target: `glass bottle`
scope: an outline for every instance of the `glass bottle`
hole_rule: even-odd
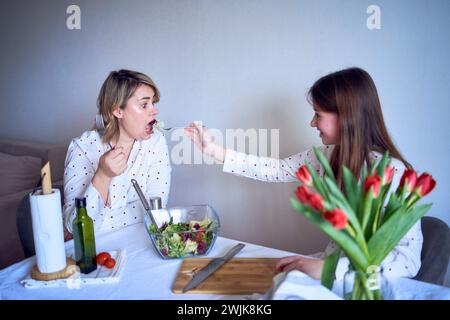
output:
[[[354,269],[351,264],[349,270],[345,273],[344,278],[343,290],[345,300],[384,300],[387,288],[387,281],[383,273],[383,269],[379,266],[370,266],[366,271]]]
[[[94,225],[92,219],[88,216],[86,206],[86,198],[75,198],[77,215],[73,222],[73,233],[75,253],[75,260],[80,269],[81,273],[87,274],[97,269],[94,229]]]

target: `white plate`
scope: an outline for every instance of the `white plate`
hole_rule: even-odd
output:
[[[24,279],[19,282],[26,288],[34,289],[35,288],[67,286],[70,289],[77,289],[84,285],[110,283],[116,283],[120,281],[121,274],[125,266],[126,254],[126,250],[119,250],[115,251],[107,251],[116,261],[115,268],[109,269],[103,266],[98,265],[97,269],[88,274],[76,273],[70,277],[65,279],[59,279],[47,281],[41,281],[33,279],[29,275]]]

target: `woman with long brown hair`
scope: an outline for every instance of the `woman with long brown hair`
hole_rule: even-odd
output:
[[[349,68],[325,76],[316,81],[309,91],[308,97],[315,113],[310,125],[318,129],[324,146],[318,147],[329,160],[338,182],[342,187],[342,166],[346,165],[358,178],[364,165],[370,165],[388,151],[392,158],[391,165],[396,168],[391,186],[397,186],[405,168],[410,166],[395,146],[389,135],[384,121],[376,86],[368,73],[360,68]],[[269,182],[292,182],[297,180],[295,174],[300,166],[308,162],[315,168],[319,176],[324,176],[324,170],[311,149],[284,159],[278,159],[253,156],[227,149],[213,142],[212,138],[204,127],[192,123],[184,131],[189,136],[202,152],[223,163],[223,171],[239,176]],[[382,266],[386,276],[415,277],[421,265],[420,257],[423,240],[419,221],[383,261]],[[284,271],[299,270],[316,279],[320,278],[325,256],[336,250],[336,246],[332,241],[324,252],[309,256],[293,256],[280,259],[277,264],[277,268]],[[341,258],[336,269],[336,278],[341,280],[348,267],[348,258]]]

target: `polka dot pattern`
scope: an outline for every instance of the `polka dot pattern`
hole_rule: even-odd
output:
[[[79,197],[85,197],[89,216],[93,218],[96,232],[122,228],[132,224],[143,222],[144,210],[130,181],[133,178],[137,180],[146,198],[157,196],[161,197],[162,205],[166,207],[170,188],[171,169],[167,144],[165,138],[159,133],[155,133],[149,140],[135,141],[129,157],[127,170],[122,174],[113,178],[110,185],[107,204],[102,200],[100,195],[93,185],[91,181],[98,167],[100,156],[111,149],[108,144],[103,144],[96,131],[87,131],[79,138],[72,141],[67,152],[64,177],[65,201],[64,210],[64,223],[68,229],[72,230],[71,223],[76,216],[74,198]]]
[[[290,182],[297,181],[295,174],[301,164],[308,162],[312,164],[314,168],[318,170],[318,174],[323,174],[320,164],[310,151],[306,151],[289,157],[284,159],[277,159],[266,157],[258,157],[253,155],[249,155],[237,152],[233,150],[227,150],[226,157],[224,162],[223,171],[237,175],[251,178],[257,180],[272,182]],[[331,149],[330,151],[322,149],[325,154],[331,154]]]
[[[239,176],[251,178],[257,180],[268,182],[292,182],[297,181],[295,173],[302,164],[310,163],[320,178],[324,176],[324,170],[316,158],[312,149],[311,149],[283,159],[278,159],[249,155],[231,150],[227,150],[223,167],[223,171]],[[384,271],[387,275],[406,277],[414,277],[420,267],[420,256],[423,240],[420,223],[419,221],[405,236],[390,254],[386,258],[382,264]],[[391,166],[395,167],[395,171],[392,186],[397,186],[405,168],[401,162],[392,158]],[[348,269],[348,258],[340,258],[336,272],[336,279],[342,279],[344,274]],[[335,251],[338,247],[336,243],[330,242],[324,252],[318,253],[317,257],[323,258],[329,254]],[[318,148],[324,153],[324,155],[329,159],[334,148],[333,146],[322,146]],[[371,154],[372,160],[376,160],[382,157],[381,153],[373,152]]]

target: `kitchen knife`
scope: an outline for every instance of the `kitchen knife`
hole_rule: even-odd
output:
[[[155,226],[157,230],[158,234],[159,233],[159,229],[155,219],[151,211],[152,209],[149,205],[138,183],[135,179],[131,179],[132,184],[136,191],[141,202],[150,218],[152,222]]]
[[[245,245],[241,243],[239,243],[228,251],[223,257],[215,258],[197,273],[193,277],[189,282],[183,289],[182,292],[184,293],[195,288],[199,285],[212,274],[229,260],[237,254]]]

